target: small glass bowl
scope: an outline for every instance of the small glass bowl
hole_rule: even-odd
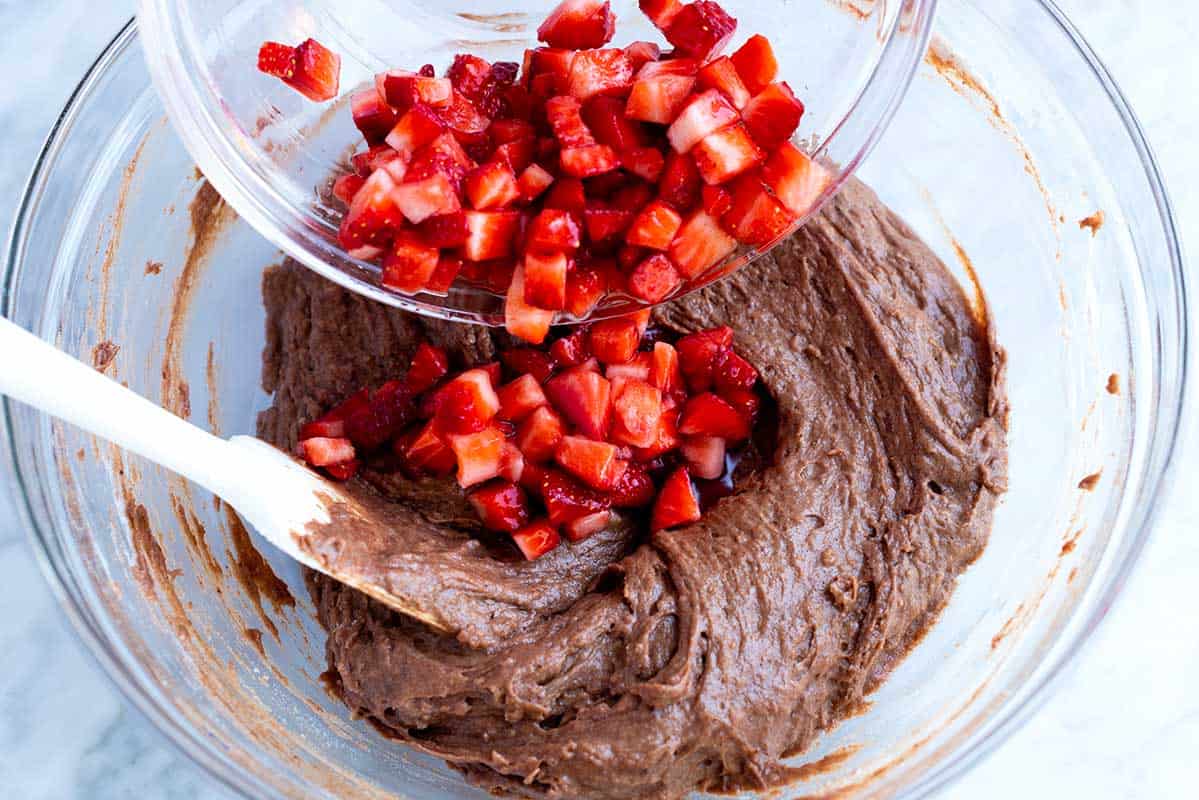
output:
[[[535,28],[553,5],[552,1],[472,0],[464,5],[433,0],[140,0],[138,23],[150,70],[174,126],[203,173],[249,224],[295,259],[349,289],[391,305],[440,317],[493,325],[503,325],[504,296],[460,284],[446,296],[423,293],[410,297],[380,287],[378,265],[349,256],[336,241],[342,208],[328,204],[328,184],[344,167],[350,147],[361,139],[351,120],[348,100],[354,89],[372,86],[375,74],[394,67],[448,66],[454,54],[468,51],[493,61],[522,61],[524,49],[537,46]],[[781,61],[781,72],[808,107],[798,135],[834,173],[821,202],[834,192],[871,150],[906,91],[926,46],[936,0],[885,0],[854,4],[854,13],[846,13],[843,3],[812,0],[808,2],[728,0],[723,4],[739,22],[735,45],[757,31],[769,36]],[[342,56],[341,95],[333,104],[316,104],[255,69],[258,46],[266,39],[296,44],[311,36]],[[639,40],[664,41],[632,0],[612,2],[618,20],[616,44]],[[591,318],[611,316],[645,305],[623,293],[605,299]],[[736,254],[709,275],[724,275],[757,255],[753,250]],[[687,287],[688,292],[708,282],[700,279]],[[558,322],[573,321],[561,313]]]

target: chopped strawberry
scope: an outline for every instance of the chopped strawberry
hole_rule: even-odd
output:
[[[529,520],[528,500],[523,489],[508,480],[497,480],[473,489],[466,496],[486,528],[494,531],[513,533],[525,526]]]
[[[643,381],[635,379],[625,379],[615,394],[613,405],[613,412],[612,440],[620,444],[643,448],[652,446],[656,442],[658,429],[662,414],[662,394],[660,390]]]
[[[639,8],[659,30],[666,30],[674,18],[683,8],[682,0],[639,0]]]
[[[634,459],[639,462],[644,463],[650,462],[676,449],[680,441],[677,429],[678,411],[664,411],[660,419],[654,443],[647,447],[634,449]]]
[[[560,544],[560,536],[554,527],[543,521],[538,521],[511,535],[513,540],[527,560],[532,561],[557,548]]]
[[[721,187],[705,184],[701,191],[701,202],[705,212],[711,217],[719,218],[732,206],[732,197],[730,193]]]
[[[632,62],[622,49],[595,49],[578,51],[572,63],[568,84],[568,92],[571,96],[584,101],[600,95],[627,95],[631,87],[634,70]]]
[[[566,309],[569,313],[577,318],[583,318],[589,315],[602,297],[606,289],[606,284],[603,277],[599,271],[586,267],[578,266],[568,274],[566,290]]]
[[[731,349],[723,351],[716,356],[713,363],[713,374],[715,391],[723,397],[733,392],[752,390],[756,384],[759,376],[757,370],[746,360]]]
[[[726,390],[722,395],[724,399],[740,413],[742,417],[752,422],[756,420],[760,405],[760,400],[757,394],[750,390],[737,389],[735,390]]]
[[[570,260],[563,252],[542,253],[529,250],[524,257],[525,301],[530,305],[545,309],[557,310],[565,308],[567,273]]]
[[[470,135],[483,133],[490,124],[490,119],[482,113],[461,93],[457,91],[452,91],[450,102],[446,107],[437,110],[444,124],[455,133]]]
[[[393,234],[403,223],[403,217],[391,195],[397,184],[386,171],[380,170],[371,174],[359,191],[355,195],[341,225],[338,241],[347,249],[354,249],[365,245],[382,246],[388,244]]]
[[[786,82],[771,84],[754,96],[741,112],[746,126],[753,139],[763,148],[772,149],[790,139],[798,127],[804,111],[803,103],[796,97]]]
[[[603,174],[619,168],[621,161],[614,150],[606,145],[593,144],[579,147],[564,148],[560,154],[560,165],[563,172],[571,177],[584,178]]]
[[[582,107],[581,118],[599,144],[605,144],[622,153],[644,145],[646,140],[645,134],[639,123],[625,116],[625,102],[620,98],[604,96],[596,96],[586,101]]]
[[[460,202],[455,188],[443,174],[435,174],[422,180],[406,181],[395,188],[392,192],[392,198],[399,209],[409,221],[418,224],[432,216],[449,214],[460,210]]]
[[[703,88],[720,90],[736,109],[740,110],[748,103],[753,94],[743,82],[733,61],[728,56],[722,56],[706,64],[698,74],[698,81]]]
[[[670,258],[684,278],[691,279],[701,275],[733,253],[738,243],[725,232],[717,220],[701,210],[696,212],[684,223],[669,250]]]
[[[305,461],[312,466],[323,467],[355,460],[356,452],[353,444],[349,439],[343,438],[312,437],[301,441],[300,445]]]
[[[685,6],[675,14],[664,31],[664,35],[680,54],[706,62],[721,51],[735,32],[737,25],[736,20],[729,16],[719,4],[705,0],[698,0]]]
[[[682,278],[671,260],[666,256],[659,253],[648,258],[639,263],[628,276],[627,286],[630,294],[648,303],[657,304],[667,298],[682,283]]]
[[[615,16],[611,13],[610,3],[597,0],[565,0],[552,10],[537,31],[538,39],[545,42],[552,47],[578,50],[601,47],[610,41],[615,31]]]
[[[691,436],[685,437],[680,447],[681,455],[689,470],[695,477],[706,480],[717,480],[725,473],[726,443],[724,439],[713,436]]]
[[[665,342],[656,342],[652,354],[651,371],[648,381],[662,391],[663,395],[672,395],[684,391],[683,375],[680,368],[678,352],[673,345]]]
[[[485,428],[499,412],[500,402],[489,373],[485,369],[475,368],[462,373],[439,390],[436,417],[440,429],[449,434],[462,434],[473,433]]]
[[[449,365],[448,357],[443,349],[423,342],[418,347],[412,359],[406,378],[409,389],[415,394],[421,394],[434,386],[447,374]]]
[[[355,475],[360,467],[360,463],[357,459],[328,465],[323,468],[327,475],[336,480],[343,481],[347,481]]]
[[[410,388],[402,381],[389,381],[371,393],[367,402],[346,415],[345,420],[346,437],[350,439],[359,450],[374,450],[397,436],[415,415]]]
[[[437,108],[445,108],[450,104],[453,90],[451,80],[444,78],[439,79],[412,73],[405,70],[392,70],[384,74],[382,82],[383,88],[382,96],[392,108],[405,109],[421,104]]]
[[[295,65],[295,48],[289,45],[268,41],[261,45],[258,54],[257,69],[268,75],[283,79],[290,79],[294,73]]]
[[[647,469],[642,464],[630,463],[615,487],[607,494],[615,508],[640,508],[650,505],[654,500],[656,493],[656,489]]]
[[[546,394],[559,412],[585,436],[602,441],[606,436],[611,418],[611,387],[609,381],[601,375],[578,367],[554,377],[545,386]]]
[[[449,436],[450,445],[457,460],[459,485],[465,488],[499,477],[505,441],[504,435],[498,427],[490,426],[476,433]]]
[[[700,202],[703,183],[694,160],[688,155],[680,154],[670,150],[665,159],[665,168],[659,184],[660,199],[668,203],[681,213],[685,213],[695,207]]]
[[[298,440],[302,440],[314,438],[331,438],[336,439],[345,437],[345,424],[344,419],[322,418],[301,426],[298,436]]]
[[[631,321],[635,324],[639,338],[644,337],[649,327],[649,324],[652,317],[652,311],[649,309],[641,309],[636,311],[630,312],[622,315],[620,319]]]
[[[617,379],[635,379],[648,382],[650,377],[652,362],[652,354],[645,352],[638,352],[628,362],[610,364],[605,367],[605,375],[613,384],[614,395],[620,393],[617,384]]]
[[[473,102],[481,98],[492,79],[492,65],[484,59],[471,54],[457,54],[454,59],[446,74],[454,89]]]
[[[551,354],[558,364],[568,367],[573,367],[581,365],[591,357],[590,343],[584,330],[577,330],[571,334],[560,339],[551,346]]]
[[[280,78],[288,85],[316,103],[326,101],[337,96],[339,87],[340,57],[313,39],[309,38],[293,49],[289,57],[285,57],[286,46],[271,42],[265,43],[259,51],[258,65],[260,70]]]
[[[626,235],[626,241],[630,244],[661,251],[665,251],[669,248],[682,224],[682,216],[663,201],[655,201],[644,207],[635,219]]]
[[[587,515],[610,509],[611,502],[608,498],[581,484],[564,474],[553,469],[546,469],[541,476],[540,494],[546,506],[550,521],[556,525],[563,525]]]
[[[423,240],[431,246],[444,249],[459,247],[466,242],[469,232],[466,215],[461,210],[447,214],[435,215],[426,219],[416,228]]]
[[[499,418],[518,423],[538,408],[547,404],[546,397],[537,378],[530,374],[524,374],[512,382],[502,387],[498,392],[500,403]]]
[[[554,359],[548,354],[541,350],[533,348],[515,348],[502,351],[500,355],[504,365],[510,372],[520,376],[527,374],[532,376],[539,384],[549,379],[555,371],[556,365]]]
[[[629,172],[651,183],[659,181],[664,169],[665,160],[660,150],[654,147],[647,146],[632,149],[624,152],[621,156],[622,166]]]
[[[582,541],[603,530],[611,523],[612,511],[606,510],[584,516],[565,524],[563,530],[570,541],[576,543]]]
[[[333,183],[332,188],[332,195],[348,207],[352,202],[354,196],[357,192],[365,183],[365,179],[356,174],[347,174],[339,176]]]
[[[643,65],[634,78],[626,106],[626,116],[631,119],[667,125],[676,118],[685,105],[696,82],[696,71],[698,66],[694,61],[681,59],[658,62],[650,62]]]
[[[563,210],[546,208],[530,223],[526,237],[526,249],[550,252],[573,252],[581,246],[581,239],[578,224],[571,214]]]
[[[519,484],[523,478],[526,464],[524,455],[515,444],[510,441],[506,441],[501,459],[500,476],[510,482]]]
[[[525,72],[530,79],[531,87],[537,95],[539,78],[543,89],[548,90],[546,94],[542,95],[543,99],[555,95],[561,95],[567,92],[570,72],[576,53],[574,49],[554,48],[539,48],[525,52],[528,65]]]
[[[351,98],[351,110],[354,123],[369,145],[376,145],[383,142],[398,122],[397,114],[379,95],[377,91],[371,89],[354,94]]]
[[[517,338],[532,344],[540,344],[548,334],[554,315],[553,311],[529,305],[525,299],[525,287],[524,264],[516,268],[509,286],[505,307],[505,326],[507,331]]]
[[[634,212],[615,209],[599,208],[589,208],[584,211],[584,220],[588,237],[592,243],[600,243],[614,238],[625,232],[633,222]]]
[[[527,202],[531,202],[545,192],[554,182],[554,176],[538,164],[530,164],[521,174],[518,179],[517,184],[521,198]]]
[[[587,206],[584,185],[580,179],[571,177],[559,177],[547,193],[543,202],[544,208],[562,210],[570,212],[576,221],[580,221]]]
[[[625,52],[632,63],[635,70],[639,69],[646,63],[659,60],[661,53],[660,47],[656,43],[645,41],[636,41],[625,47]]]
[[[555,461],[569,473],[595,489],[606,491],[615,488],[628,465],[627,461],[620,458],[619,448],[615,445],[578,436],[565,436],[555,452]]]
[[[701,518],[699,499],[692,484],[689,472],[686,467],[680,467],[666,479],[655,502],[651,516],[651,530],[658,531],[696,522]]]
[[[775,80],[778,69],[777,59],[767,38],[759,34],[754,34],[732,55],[731,59],[750,94],[758,94]]]
[[[467,224],[468,234],[463,246],[463,255],[471,261],[486,261],[506,257],[514,252],[515,240],[518,234],[520,225],[520,213],[515,211],[464,211],[464,216]]]
[[[467,176],[465,188],[467,199],[475,210],[484,210],[505,208],[520,198],[521,192],[515,175],[507,163],[493,161],[478,167]]]
[[[439,260],[439,251],[424,242],[419,235],[411,231],[406,231],[397,235],[391,247],[387,252],[383,260],[381,282],[383,286],[403,293],[412,294],[422,290],[437,268]]]
[[[498,145],[528,139],[536,138],[536,128],[530,122],[520,119],[495,119],[488,130],[494,142]]]
[[[736,180],[732,187],[733,204],[721,219],[724,228],[737,239],[743,243],[763,248],[771,244],[786,233],[795,217],[767,191],[759,173],[746,173]]]
[[[535,138],[531,137],[500,144],[495,150],[492,157],[492,161],[505,161],[514,172],[523,174],[536,164],[533,163],[537,153],[537,142]]]
[[[708,135],[727,127],[738,121],[740,117],[737,111],[719,91],[709,89],[701,94],[697,95],[687,104],[670,125],[667,134],[672,146],[677,153],[687,153]]]
[[[405,460],[409,467],[415,471],[437,476],[449,475],[456,467],[456,459],[453,450],[448,446],[435,422],[430,421],[420,431],[399,453]]]
[[[544,405],[537,408],[518,425],[515,443],[529,461],[540,463],[551,460],[565,433],[561,418],[550,408]]]
[[[765,158],[765,154],[749,135],[744,125],[736,124],[705,137],[692,151],[700,173],[705,182],[710,185],[722,184],[762,163]]]
[[[733,330],[727,326],[722,326],[717,328],[693,333],[681,338],[676,345],[681,370],[686,379],[688,388],[693,392],[706,392],[713,386],[716,360],[733,345]]]
[[[595,138],[583,120],[581,115],[582,105],[577,98],[569,96],[556,96],[546,101],[545,108],[547,118],[556,139],[565,148],[582,147],[594,144]]]
[[[625,182],[611,194],[610,204],[615,209],[639,213],[651,202],[654,194],[653,188],[648,184],[639,181]]]
[[[590,350],[604,365],[611,364],[626,363],[634,357],[640,340],[640,334],[635,321],[622,317],[594,323],[589,333]]]
[[[445,128],[433,110],[423,104],[411,108],[403,114],[385,137],[386,143],[396,151],[410,155],[432,142],[445,132]]]
[[[762,177],[783,206],[796,215],[802,215],[812,210],[820,196],[831,182],[831,175],[790,142],[785,142],[768,160],[762,170]]]
[[[716,436],[731,441],[741,441],[749,437],[749,421],[727,402],[715,394],[708,392],[689,398],[684,405],[678,426],[679,432],[685,435],[701,435]]]

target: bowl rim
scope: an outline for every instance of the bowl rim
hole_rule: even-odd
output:
[[[997,712],[986,729],[908,788],[910,797],[926,797],[958,779],[1006,741],[1038,711],[1095,636],[1138,563],[1166,498],[1170,495],[1177,475],[1178,450],[1191,423],[1182,412],[1193,392],[1187,375],[1191,359],[1190,289],[1174,213],[1159,166],[1134,113],[1112,77],[1076,27],[1052,0],[1032,0],[1074,45],[1115,108],[1138,155],[1152,191],[1169,256],[1168,268],[1177,291],[1173,299],[1178,313],[1177,390],[1172,398],[1163,396],[1157,406],[1170,414],[1157,419],[1160,435],[1149,445],[1158,462],[1148,465],[1140,519],[1129,525],[1132,533],[1127,554],[1099,590],[1068,645],[1031,682],[1023,699]],[[246,797],[276,796],[274,789],[249,775],[211,741],[179,722],[166,705],[140,682],[139,677],[110,644],[87,605],[83,604],[73,577],[55,560],[50,533],[39,529],[32,499],[36,489],[21,472],[14,436],[13,401],[3,396],[0,417],[0,463],[14,478],[6,483],[20,522],[26,530],[40,570],[79,639],[126,701],[148,719],[181,756],[201,767],[212,779]],[[10,317],[15,303],[15,282],[24,254],[23,243],[65,129],[69,128],[108,70],[137,40],[136,20],[131,18],[107,44],[75,88],[51,128],[29,175],[10,231],[0,287],[0,313]]]

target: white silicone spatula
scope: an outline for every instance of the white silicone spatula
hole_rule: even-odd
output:
[[[294,559],[370,595],[396,609],[440,628],[437,619],[413,601],[353,574],[346,574],[316,559],[303,546],[310,525],[330,522],[330,507],[346,500],[340,486],[324,479],[278,449],[252,436],[237,436],[225,441],[174,415],[26,331],[8,320],[0,317],[0,392],[81,428],[166,467],[216,494],[239,512],[262,536]],[[358,515],[366,514],[358,504],[350,504]]]

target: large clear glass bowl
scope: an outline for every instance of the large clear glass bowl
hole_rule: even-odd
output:
[[[396,67],[448,66],[455,53],[470,51],[493,61],[521,62],[525,48],[536,46],[536,28],[555,0],[472,0],[465,2],[434,0],[140,0],[138,18],[151,74],[177,131],[207,177],[247,222],[298,260],[336,282],[379,301],[428,314],[496,325],[503,324],[503,297],[477,288],[457,287],[444,297],[426,293],[408,297],[380,287],[378,266],[349,256],[336,242],[341,209],[329,204],[328,183],[345,162],[348,146],[361,139],[349,116],[349,89],[374,85],[374,74]],[[920,61],[931,27],[936,0],[722,0],[739,24],[734,46],[755,31],[769,35],[780,58],[781,72],[808,106],[798,134],[834,171],[826,199],[868,154],[900,102]],[[311,36],[342,55],[341,98],[332,104],[316,104],[255,69],[257,49],[265,39],[296,44]],[[666,43],[632,0],[615,0],[618,45],[641,39]],[[592,314],[593,318],[619,313],[642,303],[629,296],[613,296]],[[753,258],[752,250],[734,260]]]
[[[1031,0],[963,0],[942,6],[932,50],[887,134],[859,173],[925,237],[968,287],[974,279],[984,288],[1008,361],[1011,408],[1011,488],[997,515],[990,546],[965,575],[942,618],[874,696],[868,710],[831,731],[796,763],[828,757],[783,795],[921,796],[942,785],[996,745],[1034,709],[1110,608],[1145,541],[1166,481],[1183,405],[1188,322],[1179,246],[1162,182],[1133,116],[1093,54],[1051,4]],[[19,507],[64,609],[119,687],[186,753],[223,781],[252,797],[480,797],[440,763],[384,739],[325,692],[323,640],[298,568],[242,529],[210,496],[156,467],[18,405],[6,402],[0,438],[18,478]],[[106,51],[65,111],[39,162],[24,202],[6,266],[4,313],[183,416],[226,435],[250,431],[269,398],[258,388],[263,331],[259,275],[280,253],[215,199],[167,121],[130,26]],[[1105,220],[1094,234],[1077,223],[1101,209]],[[267,580],[254,544],[283,583]]]

